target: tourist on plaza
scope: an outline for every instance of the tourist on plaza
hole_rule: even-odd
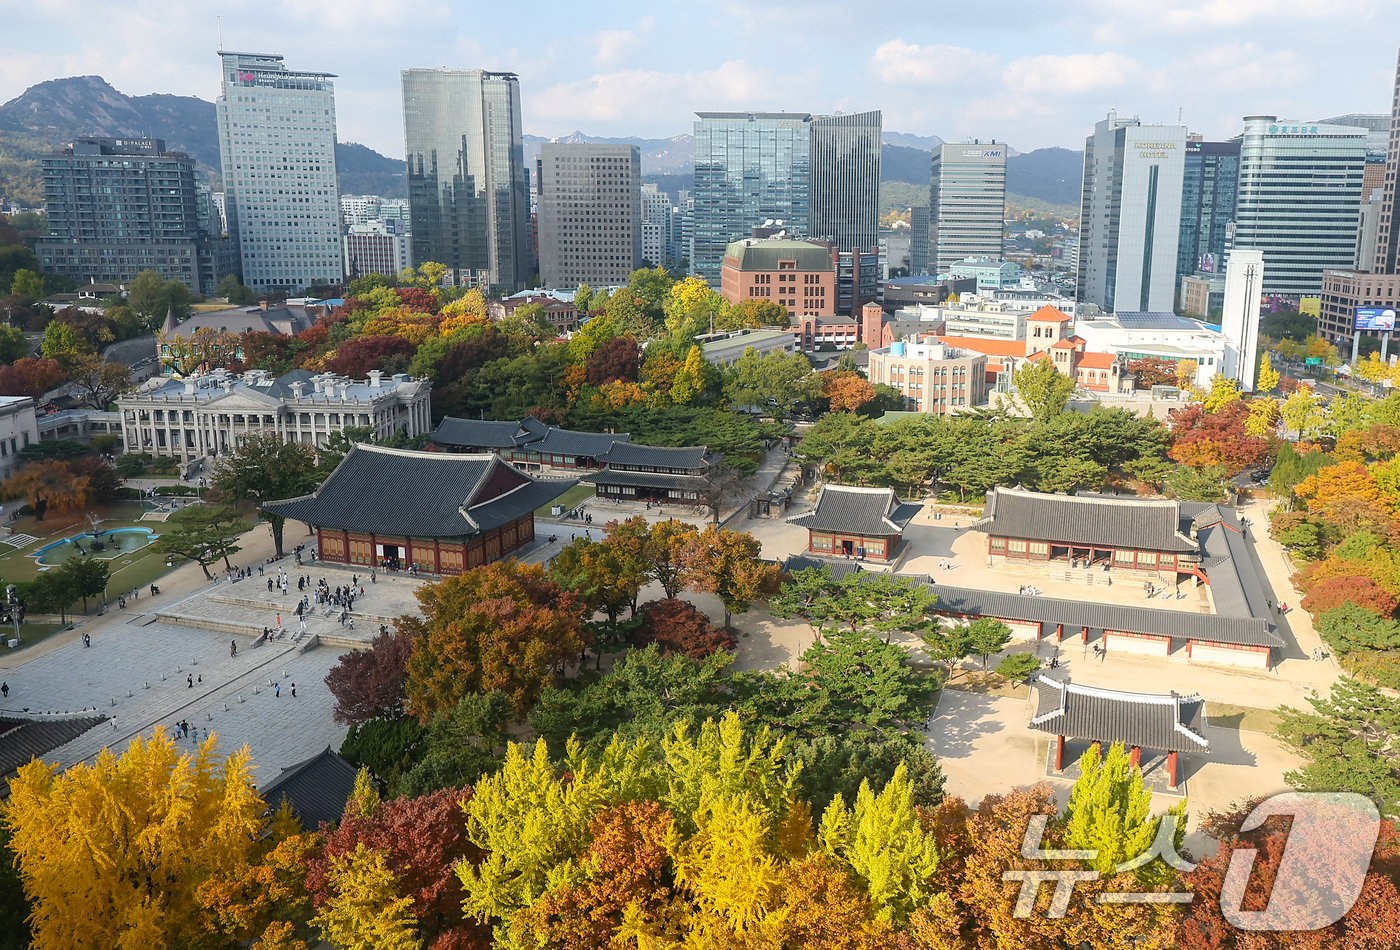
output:
[[[237,652],[237,645],[236,640],[231,640],[231,650],[230,657],[236,656]]]
[[[194,684],[192,674],[187,674],[187,688],[193,688]]]
[[[6,699],[8,698],[9,688],[7,682],[3,682],[5,683],[0,683],[0,696]]]
[[[296,698],[296,685],[293,681],[291,684],[291,694],[292,698]]]
[[[276,683],[274,687],[275,693],[275,698],[280,698],[280,683]]]

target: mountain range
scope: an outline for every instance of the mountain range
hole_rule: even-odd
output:
[[[38,158],[80,135],[163,138],[170,149],[190,153],[209,182],[218,185],[219,168],[215,105],[199,98],[161,94],[127,96],[96,75],[50,80],[36,85],[0,107],[0,194],[24,206],[41,204]],[[638,145],[644,178],[667,192],[693,188],[694,140],[689,133],[666,138],[596,137],[578,131],[557,139],[524,135],[526,165],[532,169],[541,144],[551,141]],[[1059,205],[1079,204],[1083,153],[1054,147],[1022,154],[1008,148],[1007,192]],[[405,161],[383,155],[361,144],[340,142],[336,154],[341,193],[405,197]],[[921,186],[928,182],[931,149],[945,141],[939,137],[887,131],[882,136],[882,180]]]

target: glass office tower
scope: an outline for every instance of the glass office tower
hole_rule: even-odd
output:
[[[750,235],[751,229],[769,220],[780,221],[790,235],[808,235],[811,221],[811,115],[800,113],[701,113],[694,125],[695,173],[693,270],[713,287],[720,287],[720,272],[727,244]]]
[[[478,70],[412,69],[402,71],[405,142],[414,262],[438,262],[448,267],[447,279],[456,286],[499,287],[508,291],[523,290],[535,271],[529,216],[529,189],[524,163],[519,86],[516,74]]]
[[[816,117],[811,120],[811,212],[810,237],[834,242],[840,252],[877,247],[882,117],[878,110],[858,114]]]
[[[1178,248],[1177,279],[1199,272],[1224,274],[1224,256],[1227,249],[1234,219],[1239,175],[1240,143],[1187,141],[1186,145],[1180,233]]]
[[[336,285],[342,282],[342,245],[335,159],[336,123],[333,74],[287,70],[282,55],[221,51],[221,93],[216,102],[227,223],[230,237],[239,240],[244,284],[258,292],[293,292],[317,284]]]
[[[1262,292],[1266,294],[1317,296],[1321,292],[1323,270],[1352,268],[1355,262],[1360,203],[1370,130],[1363,127],[1305,124],[1272,116],[1246,116],[1241,143],[1240,179],[1237,202],[1235,247],[1262,250],[1265,262]]]

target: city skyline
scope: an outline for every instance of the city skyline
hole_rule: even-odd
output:
[[[1245,114],[1277,114],[1307,118],[1385,110],[1393,52],[1385,48],[1400,26],[1400,10],[1379,3],[1288,4],[1257,8],[1181,1],[1144,8],[1124,2],[1073,3],[1052,13],[1027,5],[992,24],[961,8],[911,10],[895,23],[834,23],[835,5],[810,4],[797,11],[772,2],[714,9],[667,9],[622,5],[608,19],[559,5],[543,13],[567,40],[521,43],[542,13],[494,9],[471,14],[461,5],[368,6],[329,12],[302,1],[272,6],[250,2],[222,7],[224,48],[287,50],[297,36],[313,29],[329,54],[297,54],[308,66],[338,72],[342,140],[362,142],[387,155],[397,155],[403,135],[396,80],[400,69],[443,66],[517,72],[520,76],[524,132],[552,138],[582,130],[591,135],[661,137],[684,134],[694,111],[767,111],[798,107],[822,114],[882,109],[887,129],[957,141],[965,137],[995,138],[1022,152],[1045,146],[1079,147],[1084,129],[1110,109],[1141,115],[1146,123],[1182,122],[1212,141],[1238,134]],[[96,73],[106,75],[128,94],[166,93],[215,98],[202,59],[220,43],[214,7],[155,13],[129,2],[101,6],[76,2],[43,8],[6,2],[7,36],[29,38],[24,49],[0,46],[0,102],[47,78]],[[771,32],[780,23],[805,55],[789,65],[771,60]],[[1328,69],[1313,51],[1345,45],[1351,70]],[[824,49],[849,69],[824,71],[801,64],[821,61]],[[677,67],[677,43],[688,43],[687,68]],[[141,52],[159,46],[160,58]],[[566,42],[574,55],[558,55]]]

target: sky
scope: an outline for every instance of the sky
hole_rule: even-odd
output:
[[[290,68],[336,73],[338,136],[395,156],[403,154],[399,71],[412,66],[511,70],[519,75],[527,134],[664,137],[691,132],[695,110],[835,113],[881,109],[886,131],[1004,141],[1022,152],[1046,146],[1078,147],[1110,108],[1152,122],[1182,122],[1212,140],[1237,134],[1244,115],[1269,114],[1308,121],[1349,112],[1388,112],[1400,37],[1400,3],[1390,0],[1040,0],[887,2],[874,5],[826,0],[685,3],[436,2],[431,0],[226,0],[216,3],[150,0],[0,0],[0,103],[47,79],[96,73],[130,96],[164,91],[212,100],[218,93],[218,19],[226,49],[283,53]]]

